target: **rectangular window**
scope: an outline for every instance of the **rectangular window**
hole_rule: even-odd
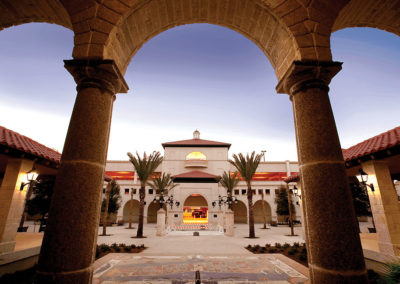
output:
[[[234,189],[234,194],[237,195],[239,195],[239,190],[237,188],[235,191]]]
[[[103,194],[105,194],[106,189],[104,187],[103,190]]]
[[[149,195],[152,195],[153,193],[153,189],[149,189],[148,192]]]
[[[137,194],[135,193],[137,192],[135,188],[131,188],[131,192],[132,190],[133,194]]]
[[[259,189],[258,192],[259,195],[262,195],[263,194],[263,190],[261,189]]]
[[[241,193],[243,194],[241,195],[245,195],[246,193],[246,189],[242,189]]]
[[[256,190],[252,190],[252,194],[255,195],[256,194]]]
[[[270,189],[265,189],[265,193],[266,195],[270,195]]]
[[[130,192],[129,188],[125,188],[125,194],[129,194],[129,190]]]

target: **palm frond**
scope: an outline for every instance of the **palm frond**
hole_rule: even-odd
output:
[[[222,175],[222,176],[218,177],[220,178],[219,183],[226,189],[228,193],[232,193],[232,192],[239,182],[240,181],[239,174],[238,172],[232,172],[234,173],[224,171]]]
[[[234,158],[228,161],[237,169],[243,179],[247,182],[250,182],[254,175],[257,169],[262,157],[262,154],[256,154],[254,150],[249,156],[248,152],[246,156],[244,156],[241,152],[237,155],[235,154],[231,157]]]
[[[136,152],[136,156],[132,154],[129,151],[127,154],[129,158],[130,161],[134,167],[137,174],[141,182],[142,183],[146,183],[150,177],[156,169],[162,162],[163,157],[161,156],[160,152],[155,152],[155,150],[152,154],[148,155],[144,151],[143,158],[141,158],[138,152]]]

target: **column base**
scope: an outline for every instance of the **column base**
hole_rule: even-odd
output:
[[[84,269],[72,271],[60,272],[44,272],[37,270],[34,281],[35,284],[48,283],[60,284],[81,283],[92,283],[93,270],[93,266]]]
[[[321,268],[314,267],[310,267],[310,277],[312,283],[355,283],[353,284],[360,283],[368,283],[367,272],[366,270],[362,271],[337,271],[329,270]]]
[[[14,241],[10,241],[12,242],[6,242],[0,243],[0,253],[5,253],[13,251],[15,247],[16,242]]]

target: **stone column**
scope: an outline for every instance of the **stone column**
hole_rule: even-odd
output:
[[[33,161],[29,160],[9,158],[7,164],[4,177],[0,189],[0,254],[3,253],[13,251],[15,246],[15,240],[20,220],[23,213],[26,195],[30,185],[25,186],[21,192],[20,187],[28,171],[32,169]]]
[[[77,84],[77,95],[69,127],[57,176],[49,214],[49,218],[42,245],[35,283],[91,283],[99,220],[103,181],[110,129],[112,109],[116,93],[127,91],[127,86],[115,63],[111,60],[65,60],[65,67],[73,76]]]
[[[225,213],[225,218],[226,224],[225,222],[226,227],[225,228],[226,230],[225,235],[228,236],[234,236],[234,212],[232,210],[228,209]]]
[[[164,236],[166,232],[165,227],[165,222],[166,214],[165,210],[161,208],[157,212],[157,228],[156,235],[159,236]]]
[[[330,80],[341,68],[341,62],[297,62],[293,63],[276,88],[279,93],[288,93],[293,103],[294,117],[301,178],[302,196],[304,208],[310,276],[312,283],[367,283],[367,275],[349,187],[340,144],[328,94]]]
[[[372,160],[361,164],[364,172],[368,173],[368,184],[372,183],[374,185],[374,189],[373,193],[368,187],[368,192],[373,216],[377,232],[379,249],[382,253],[400,256],[400,206],[397,197],[396,191],[393,184],[388,166],[385,161],[376,161]]]

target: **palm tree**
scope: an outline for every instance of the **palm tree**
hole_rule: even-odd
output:
[[[233,155],[233,160],[228,160],[232,165],[236,167],[242,178],[245,180],[247,187],[248,211],[249,213],[249,238],[255,238],[254,223],[253,200],[253,194],[251,186],[251,181],[256,171],[261,160],[262,154],[255,154],[254,150],[251,155],[247,154],[246,157],[241,153]]]
[[[121,205],[120,186],[114,179],[111,179],[106,188],[105,194],[105,198],[103,199],[101,209],[102,207],[102,221],[103,229],[102,236],[107,236],[106,231],[107,224],[108,222],[107,221],[109,214],[117,212]]]
[[[227,194],[230,199],[231,201],[234,188],[237,186],[240,180],[238,172],[235,172],[232,174],[229,172],[224,171],[222,175],[222,176],[219,177],[219,183],[227,190]],[[232,210],[233,208],[232,209],[233,204],[231,203],[228,204],[228,209]]]
[[[129,151],[127,154],[131,163],[132,163],[138,176],[140,180],[139,198],[140,202],[139,213],[139,221],[137,233],[137,237],[143,237],[143,222],[145,199],[145,186],[147,181],[156,169],[162,162],[163,158],[159,152],[154,151],[152,154],[148,155],[144,152],[142,159],[136,151],[136,156],[132,155]]]
[[[152,177],[152,181],[147,183],[147,185],[151,186],[156,192],[156,194],[165,195],[163,194],[168,194],[169,191],[177,186],[178,185],[174,183],[170,174],[163,173],[161,176]],[[162,205],[160,203],[160,209]]]

